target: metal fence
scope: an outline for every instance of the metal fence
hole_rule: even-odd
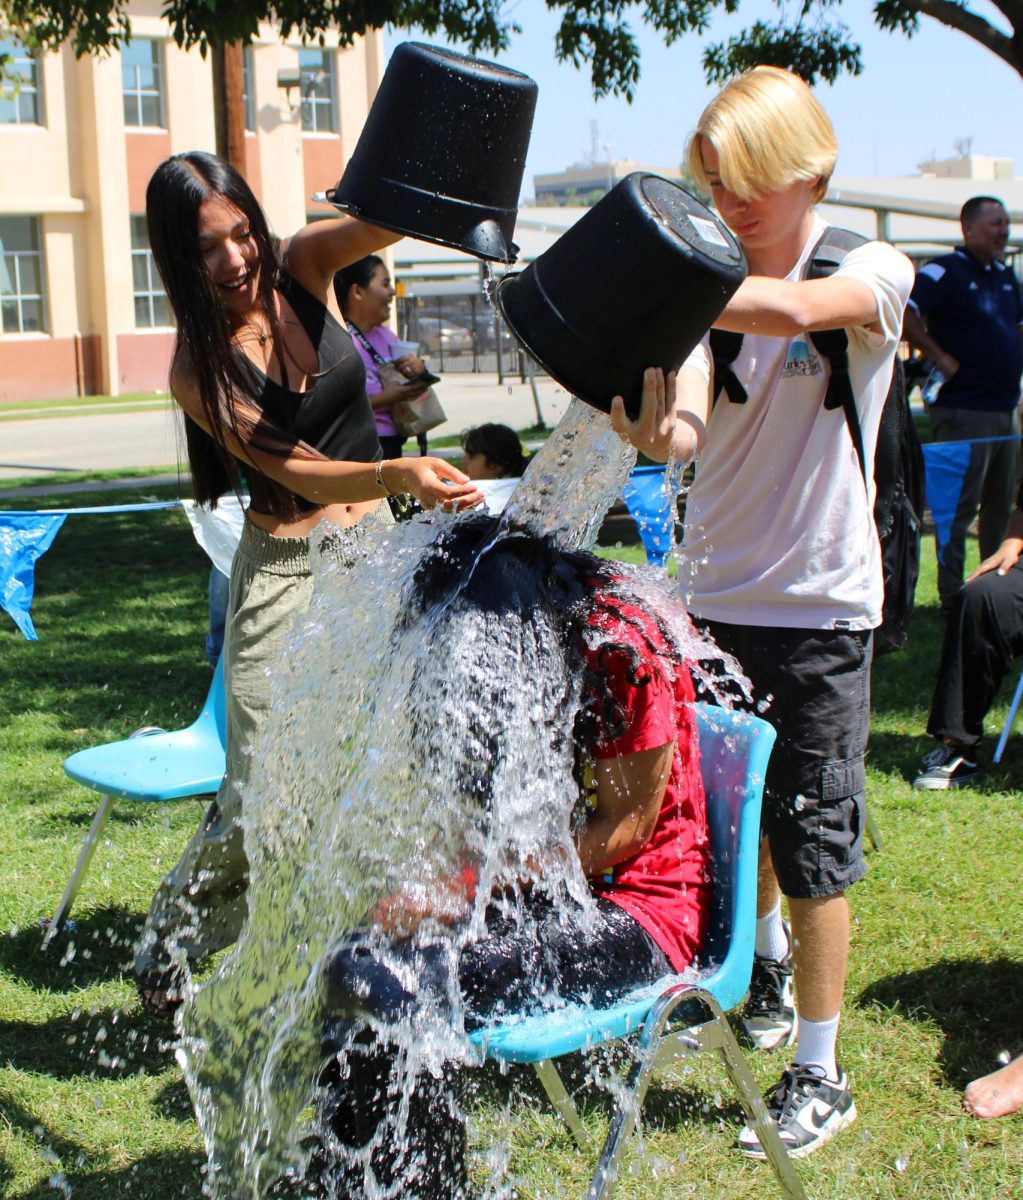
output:
[[[506,376],[527,380],[532,365],[534,374],[541,374],[540,369],[530,362],[502,320],[496,308],[478,294],[404,296],[397,299],[398,336],[404,341],[419,343],[421,353],[435,372],[497,372],[500,381]]]

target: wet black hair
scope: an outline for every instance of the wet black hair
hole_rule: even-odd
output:
[[[466,430],[461,435],[461,447],[466,454],[482,454],[487,462],[499,467],[504,477],[521,477],[529,461],[516,432],[507,425],[500,423],[484,423]]]
[[[259,420],[238,409],[237,398],[258,409],[254,376],[246,358],[236,350],[229,316],[216,294],[199,248],[199,210],[206,201],[219,195],[237,207],[247,220],[259,257],[258,310],[267,327],[286,382],[287,374],[283,359],[283,342],[273,294],[280,267],[279,240],[272,234],[257,199],[240,173],[223,159],[201,150],[172,155],[155,170],[147,186],[146,211],[149,241],[158,270],[174,314],[177,330],[175,361],[194,373],[210,435],[191,419],[186,419],[186,438],[194,495],[198,503],[212,506],[224,493],[241,490],[240,464],[226,447],[227,432],[259,449],[283,456],[303,452]],[[291,520],[299,513],[291,492],[267,480],[268,501],[274,514]]]
[[[556,633],[569,670],[581,672],[584,702],[575,719],[574,736],[578,746],[594,746],[599,728],[605,737],[615,738],[624,731],[626,718],[610,694],[603,676],[589,667],[582,648],[592,611],[600,607],[638,629],[651,654],[678,666],[684,662],[667,627],[632,590],[614,565],[590,551],[567,549],[550,536],[506,524],[498,516],[469,514],[443,529],[421,559],[403,599],[399,624],[404,630],[428,611],[439,612],[455,599],[497,617],[529,624],[540,611]],[[629,682],[642,688],[650,681],[635,645],[608,641],[600,646],[599,661],[616,652],[625,656]],[[661,646],[653,645],[643,625],[629,620],[617,607],[621,603],[639,606],[652,618],[661,636]]]
[[[386,268],[386,263],[379,255],[371,254],[344,267],[334,274],[333,285],[336,300],[343,315],[347,316],[348,304],[351,288],[355,286],[364,288],[369,285],[378,268],[382,267]]]

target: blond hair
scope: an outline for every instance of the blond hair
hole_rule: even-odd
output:
[[[703,167],[701,149],[704,138],[714,147],[718,157],[721,183],[731,192],[745,200],[782,190],[798,181],[818,179],[812,194],[814,204],[823,199],[837,159],[838,149],[832,123],[806,83],[796,74],[770,66],[758,66],[729,82],[705,109],[687,147],[688,168],[700,186],[709,193],[710,185]]]

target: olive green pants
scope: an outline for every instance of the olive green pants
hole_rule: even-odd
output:
[[[232,566],[224,655],[226,699],[226,774],[216,797],[173,870],[162,881],[154,897],[136,953],[135,968],[137,976],[158,976],[178,957],[175,948],[191,963],[236,942],[245,918],[248,868],[239,818],[244,790],[260,764],[252,751],[270,709],[272,682],[268,669],[284,645],[296,617],[307,610],[313,590],[309,538],[277,538],[247,521]],[[322,549],[350,566],[364,551],[367,525],[391,520],[389,509],[353,528],[333,528]]]

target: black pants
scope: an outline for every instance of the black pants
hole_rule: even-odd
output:
[[[366,1027],[366,1017],[394,1020],[417,1001],[369,952],[355,945],[343,948],[334,958],[328,971],[328,1004],[344,1015],[327,1025],[327,1050],[336,1055],[322,1078],[332,1095],[325,1116],[332,1133],[322,1170],[332,1178],[335,1193],[346,1200],[364,1197],[362,1163],[354,1163],[352,1153],[376,1139],[371,1159],[374,1176],[405,1200],[464,1200],[469,1196],[460,1072],[451,1066],[439,1078],[422,1073],[411,1090],[407,1117],[400,1114],[401,1076],[394,1070],[400,1052]],[[641,984],[661,978],[672,970],[665,956],[642,927],[615,904],[597,898],[595,919],[586,925],[543,902],[531,903],[526,923],[488,914],[488,936],[462,950],[458,966],[459,987],[465,1002],[467,1027],[478,1026],[499,1011],[518,1012],[532,1007],[547,994],[574,1001],[585,997],[598,1007]],[[408,947],[419,989],[445,989],[445,971],[441,947]],[[353,1010],[359,1005],[364,1011],[361,1021]]]
[[[928,732],[939,738],[950,738],[967,747],[974,747],[981,741],[984,720],[1015,657],[1023,654],[1023,563],[1023,559],[1002,576],[990,571],[967,585],[950,602],[939,670],[927,727]]]
[[[867,869],[863,848],[865,816],[865,751],[868,733],[871,636],[869,632],[745,626],[702,620],[699,626],[737,660],[753,685],[754,707],[778,732],[766,774],[761,830],[768,839],[775,872],[783,894],[790,899],[810,899],[839,894],[863,877]]]

